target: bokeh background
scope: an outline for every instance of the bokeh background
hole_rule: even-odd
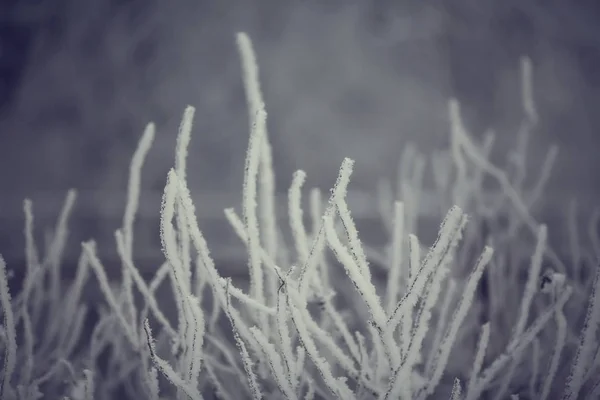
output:
[[[544,218],[561,220],[568,200],[577,196],[583,210],[590,210],[598,197],[600,186],[600,138],[597,132],[600,122],[600,3],[593,1],[566,2],[527,0],[478,1],[336,0],[93,0],[4,0],[0,2],[0,252],[15,266],[23,256],[23,197],[33,199],[39,240],[54,222],[68,188],[81,190],[71,226],[72,237],[66,260],[71,261],[78,255],[80,241],[96,237],[102,257],[109,260],[115,257],[113,234],[123,214],[129,160],[146,123],[154,120],[158,134],[143,174],[143,195],[135,247],[138,260],[152,261],[158,257],[158,211],[167,169],[172,166],[177,124],[187,103],[198,107],[189,160],[191,183],[201,222],[216,258],[227,259],[234,239],[221,214],[224,207],[240,205],[244,154],[247,143],[247,118],[234,33],[248,31],[257,49],[268,113],[279,190],[283,197],[294,170],[306,169],[309,186],[331,187],[343,156],[357,159],[352,187],[355,198],[374,191],[376,178],[392,176],[404,144],[411,142],[426,153],[447,144],[448,128],[446,101],[455,96],[462,102],[465,121],[475,136],[492,127],[498,133],[498,158],[508,149],[522,116],[519,95],[519,58],[526,54],[533,60],[536,98],[541,120],[531,147],[531,167],[539,166],[550,143],[558,143],[561,152],[549,187]]]

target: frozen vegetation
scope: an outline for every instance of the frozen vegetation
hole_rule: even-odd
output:
[[[193,106],[185,109],[177,141],[174,166],[167,175],[162,204],[160,238],[165,259],[149,281],[142,278],[133,255],[134,227],[144,160],[154,140],[154,124],[147,125],[131,163],[127,205],[122,225],[114,234],[122,265],[120,282],[110,284],[93,240],[83,243],[74,281],[61,280],[61,256],[66,242],[69,214],[75,205],[76,191],[69,192],[52,236],[43,250],[35,243],[34,203],[24,200],[27,266],[21,289],[9,294],[10,268],[0,258],[0,301],[3,319],[0,342],[3,359],[0,393],[2,399],[243,399],[506,399],[600,398],[600,350],[598,342],[600,307],[598,296],[600,241],[597,230],[600,214],[591,215],[588,227],[569,226],[569,257],[557,253],[548,242],[549,228],[534,219],[531,211],[542,197],[557,151],[551,147],[536,176],[525,175],[526,149],[537,118],[531,90],[531,66],[525,58],[522,63],[524,117],[516,146],[502,168],[488,160],[494,141],[493,133],[476,140],[463,127],[458,103],[449,101],[450,146],[428,157],[409,148],[402,154],[396,180],[380,184],[377,207],[390,238],[385,249],[373,249],[362,242],[345,197],[353,169],[352,159],[342,159],[337,180],[329,193],[304,189],[305,173],[297,170],[289,184],[287,226],[279,226],[275,213],[274,174],[258,69],[250,39],[241,32],[237,37],[247,100],[250,130],[240,210],[225,208],[224,216],[248,251],[249,288],[221,275],[210,254],[188,189],[187,148],[192,136]],[[421,242],[416,234],[419,199],[425,172],[432,174],[440,209],[447,211],[434,244]],[[93,306],[99,314],[93,329],[86,327],[91,307],[83,299],[84,285],[91,281],[100,287],[106,302]],[[171,285],[177,315],[169,315],[156,292],[161,285]],[[282,231],[291,231],[292,243],[283,241]],[[383,283],[375,281],[374,275],[385,276]]]

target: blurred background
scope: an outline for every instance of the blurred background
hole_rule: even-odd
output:
[[[246,108],[234,38],[235,31],[247,31],[256,46],[267,107],[279,191],[283,200],[294,169],[303,168],[308,174],[307,186],[330,188],[344,156],[357,159],[351,194],[366,206],[357,211],[359,218],[369,221],[372,201],[361,194],[374,191],[376,178],[393,176],[402,147],[410,141],[425,154],[447,144],[448,128],[446,105],[449,96],[460,98],[467,127],[477,136],[490,128],[497,130],[499,156],[510,147],[522,116],[519,94],[519,58],[525,54],[533,59],[535,94],[542,123],[532,139],[531,167],[539,166],[550,143],[559,144],[560,152],[548,192],[544,219],[562,218],[567,201],[577,196],[583,209],[592,208],[600,190],[600,148],[598,104],[600,93],[600,3],[594,1],[567,2],[528,0],[477,1],[333,0],[93,0],[1,0],[0,5],[0,252],[13,264],[23,259],[23,197],[33,199],[38,239],[43,240],[44,228],[52,228],[68,188],[81,190],[70,228],[73,235],[66,258],[72,262],[78,254],[80,241],[96,237],[102,257],[111,261],[115,256],[113,232],[121,224],[129,162],[145,124],[152,120],[157,124],[157,136],[143,173],[143,194],[135,245],[136,256],[153,269],[160,254],[158,235],[158,212],[167,169],[172,166],[177,126],[186,104],[197,106],[188,172],[201,223],[217,259],[228,260],[235,240],[222,215],[223,207],[239,207],[245,150],[248,136]]]

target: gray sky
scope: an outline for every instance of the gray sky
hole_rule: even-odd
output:
[[[110,238],[122,211],[129,159],[146,122],[157,122],[158,136],[143,175],[149,210],[155,206],[173,157],[177,124],[186,104],[197,106],[196,123],[190,151],[190,181],[197,196],[218,193],[220,201],[215,208],[239,205],[247,131],[247,118],[234,37],[235,31],[246,30],[256,44],[280,191],[285,191],[294,169],[306,169],[309,186],[331,187],[343,156],[357,160],[353,188],[373,191],[376,177],[391,177],[403,146],[410,141],[425,153],[444,145],[447,139],[446,101],[451,95],[461,99],[466,120],[476,136],[490,126],[498,130],[500,157],[512,140],[520,117],[518,59],[528,53],[534,62],[536,97],[543,121],[532,145],[532,166],[538,164],[550,143],[559,143],[562,151],[551,194],[574,193],[587,199],[597,195],[597,104],[600,83],[594,71],[600,66],[600,37],[592,10],[548,5],[539,9],[535,1],[456,1],[451,8],[440,1],[420,2],[418,6],[406,1],[278,1],[272,0],[232,1],[81,1],[57,0],[52,9],[26,8],[27,2],[18,2],[5,25],[26,27],[5,39],[3,57],[19,59],[17,67],[2,70],[5,84],[6,99],[0,113],[0,158],[1,216],[21,216],[20,198],[31,195],[34,202],[52,204],[72,187],[87,191],[84,221],[74,228],[76,232]],[[3,229],[0,250],[20,240],[11,238],[15,228]],[[40,220],[56,216],[50,207],[41,205]],[[200,215],[217,219],[221,215]]]

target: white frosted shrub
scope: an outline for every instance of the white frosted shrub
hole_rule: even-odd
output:
[[[527,142],[538,119],[532,97],[530,64],[523,60],[523,119],[518,144],[504,169],[488,161],[494,138],[491,133],[478,142],[465,131],[457,101],[450,101],[450,147],[429,159],[409,147],[402,155],[396,180],[380,183],[377,206],[390,239],[383,248],[374,247],[358,231],[346,199],[355,162],[343,159],[334,187],[327,193],[304,189],[305,172],[297,171],[288,190],[288,224],[279,224],[275,211],[275,189],[265,107],[259,85],[259,73],[250,39],[242,32],[237,38],[247,99],[250,130],[241,209],[226,208],[225,217],[248,252],[249,290],[219,272],[205,240],[188,187],[187,147],[192,138],[193,107],[186,108],[178,135],[174,168],[167,175],[160,215],[160,236],[165,259],[149,282],[142,278],[133,255],[134,229],[143,163],[154,139],[154,124],[149,124],[132,159],[124,225],[114,233],[122,265],[122,280],[111,284],[93,241],[83,243],[75,279],[67,285],[61,278],[61,255],[68,233],[67,222],[77,194],[70,192],[43,257],[34,240],[33,204],[24,201],[27,266],[23,288],[11,299],[6,266],[0,257],[0,302],[3,318],[0,340],[3,356],[1,399],[113,399],[119,396],[141,399],[280,399],[431,399],[580,398],[600,396],[599,302],[596,295],[600,272],[594,260],[600,249],[596,231],[589,229],[594,249],[588,251],[575,240],[571,246],[576,255],[566,263],[549,244],[547,226],[534,221],[531,210],[540,199],[557,151],[551,148],[533,187],[524,186]],[[445,213],[436,239],[430,246],[418,239],[418,218],[426,167],[432,167],[438,209]],[[171,285],[177,315],[166,315],[156,290],[163,282]],[[84,286],[91,283],[99,286],[106,302],[92,311],[83,299]],[[91,330],[85,327],[91,312],[98,314]],[[281,237],[284,230],[291,231],[291,244]],[[304,197],[309,197],[309,209],[302,209]]]

